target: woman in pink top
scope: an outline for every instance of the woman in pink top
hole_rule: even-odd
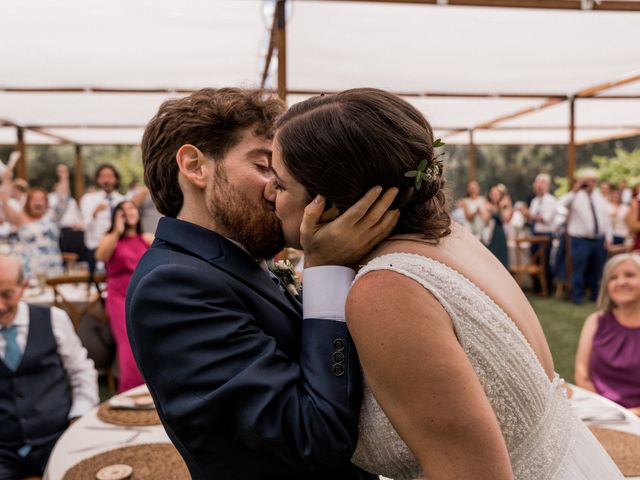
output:
[[[605,265],[603,277],[598,299],[598,306],[600,310],[587,318],[580,337],[576,359],[575,380],[577,385],[597,393],[627,408],[640,415],[640,255],[632,253],[613,256]]]
[[[136,365],[127,336],[125,317],[125,300],[127,288],[133,272],[138,262],[152,241],[153,235],[142,233],[139,211],[131,201],[123,201],[116,206],[113,212],[111,228],[102,239],[95,253],[96,260],[105,262],[107,278],[107,292],[106,307],[116,345],[119,371],[119,378],[118,391],[122,392],[144,383],[143,379]]]

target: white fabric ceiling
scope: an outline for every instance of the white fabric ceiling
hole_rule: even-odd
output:
[[[253,86],[260,84],[271,24],[268,5],[259,0],[113,0],[105,3],[76,0],[5,0],[0,3],[0,69],[0,121],[26,126],[44,126],[46,131],[78,144],[107,143],[138,144],[144,126],[162,101],[179,93],[96,93],[92,88],[186,90],[234,85]],[[405,93],[463,93],[572,95],[584,89],[640,74],[640,12],[612,12],[441,6],[371,2],[293,1],[287,24],[287,87],[290,92],[330,92],[358,86],[374,86]],[[407,96],[427,117],[448,143],[468,143],[469,133],[451,133],[451,129],[469,129],[545,102],[545,98],[455,98]],[[498,123],[496,130],[474,130],[474,143],[568,143],[569,105],[567,101],[534,113]],[[640,99],[577,99],[576,104],[576,141],[581,142],[617,135],[637,134],[640,124]],[[80,93],[30,93],[6,91],[13,88],[57,88],[78,87],[88,90]],[[605,91],[604,95],[640,95],[640,80]],[[27,131],[26,143],[55,143],[56,139]],[[15,128],[0,128],[0,144],[15,143]],[[289,104],[305,98],[305,94],[288,95]]]

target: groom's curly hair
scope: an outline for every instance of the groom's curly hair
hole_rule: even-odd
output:
[[[208,88],[197,91],[186,97],[165,101],[146,127],[142,141],[142,157],[144,169],[144,179],[155,205],[159,212],[169,217],[176,217],[182,208],[183,195],[178,182],[178,167],[176,161],[176,153],[182,145],[191,144],[216,161],[222,160],[228,151],[238,143],[243,130],[252,128],[255,135],[273,138],[275,118],[284,111],[284,105],[282,101],[260,89],[225,88],[217,89]]]
[[[377,185],[387,188],[397,187],[399,192],[392,208],[399,208],[401,215],[394,233],[419,233],[434,244],[451,232],[442,159],[435,153],[432,129],[425,117],[413,106],[399,97],[383,90],[368,88],[356,88],[333,95],[316,96],[294,105],[277,120],[276,127],[276,146],[287,169],[306,189],[310,197],[320,194],[327,198],[327,203],[343,211],[352,205],[371,188]],[[417,189],[415,179],[405,174],[416,170],[425,159],[431,172],[437,172]]]

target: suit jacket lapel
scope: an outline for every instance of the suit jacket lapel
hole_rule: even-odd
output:
[[[156,233],[157,239],[170,243],[199,257],[214,266],[223,270],[278,306],[293,316],[300,317],[302,313],[301,304],[293,299],[291,303],[274,283],[267,272],[263,271],[257,262],[244,250],[215,232],[185,221],[165,217],[161,218]]]

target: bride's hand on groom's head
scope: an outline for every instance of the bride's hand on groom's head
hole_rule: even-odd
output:
[[[381,187],[375,187],[370,190],[357,202],[347,210],[328,223],[323,221],[325,210],[325,199],[321,196],[316,197],[305,209],[300,229],[301,235],[301,244],[305,253],[305,268],[323,265],[339,265],[350,266],[354,265],[379,243],[389,235],[397,223],[400,215],[399,210],[389,210],[398,192],[395,187],[383,192]],[[326,214],[331,214],[329,209]]]

